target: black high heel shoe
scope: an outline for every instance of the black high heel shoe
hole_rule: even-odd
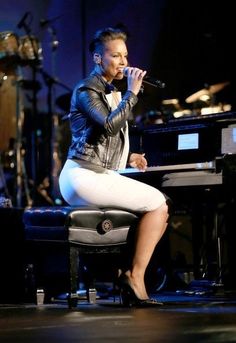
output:
[[[131,306],[140,307],[154,307],[161,306],[164,304],[163,303],[156,301],[158,300],[148,298],[146,299],[139,299],[136,295],[133,289],[130,284],[128,277],[124,274],[122,274],[119,278],[119,282],[118,282],[120,290],[120,296],[122,304],[126,307],[133,307]]]

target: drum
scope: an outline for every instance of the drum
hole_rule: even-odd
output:
[[[203,107],[201,110],[201,115],[215,114],[218,113],[229,111],[231,110],[231,105],[229,104],[220,104],[215,106]]]
[[[0,70],[0,78],[1,82],[0,91],[0,151],[5,151],[9,149],[10,141],[16,138],[16,110],[17,92],[16,85],[17,77],[14,70],[8,70],[7,72]]]
[[[6,32],[0,32],[0,65],[10,65],[19,59],[18,48],[19,47],[18,42],[18,38],[14,33],[9,31],[4,31]]]
[[[178,118],[182,117],[191,116],[193,114],[191,110],[187,109],[182,109],[184,110],[175,111],[173,114],[174,118]]]
[[[19,55],[21,59],[22,64],[24,65],[32,63],[39,63],[42,59],[42,49],[41,44],[38,39],[34,36],[24,36],[19,38]]]

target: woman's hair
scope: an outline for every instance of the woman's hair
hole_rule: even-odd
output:
[[[127,39],[127,35],[125,32],[118,28],[107,27],[107,28],[102,29],[97,31],[94,36],[94,37],[89,46],[89,51],[92,53],[96,52],[101,53],[102,53],[102,50],[106,42],[117,39],[121,39],[124,41],[128,40]]]

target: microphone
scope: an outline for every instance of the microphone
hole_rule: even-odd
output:
[[[17,26],[19,29],[25,25],[25,21],[28,16],[30,13],[31,12],[26,12],[22,18],[17,25]]]
[[[155,78],[148,75],[145,75],[143,79],[143,83],[145,84],[145,83],[155,87],[164,88],[166,87],[165,83]],[[126,78],[128,74],[128,68],[130,67],[126,67],[123,69],[123,73]]]
[[[40,27],[44,27],[50,23],[51,21],[52,20],[41,19],[40,22]]]
[[[63,16],[61,15],[60,15],[56,17],[51,19],[41,19],[40,22],[40,27],[42,27],[42,28],[46,26],[52,22],[53,22],[60,18],[61,17]]]

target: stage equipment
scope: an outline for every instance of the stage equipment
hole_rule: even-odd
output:
[[[0,66],[9,67],[11,66],[9,65],[15,64],[19,59],[19,50],[18,52],[19,47],[18,36],[14,33],[10,31],[3,31],[5,32],[0,32]]]
[[[227,266],[231,264],[231,257],[225,262],[222,249],[222,244],[227,243],[233,252],[233,241],[224,236],[224,228],[229,236],[233,236],[234,229],[232,226],[233,220],[227,220],[233,216],[235,209],[231,212],[232,204],[235,204],[235,158],[236,146],[234,138],[236,122],[236,112],[223,112],[202,116],[185,117],[169,120],[168,124],[160,124],[145,128],[131,138],[131,150],[144,152],[149,164],[145,174],[134,168],[127,168],[120,173],[162,189],[173,201],[176,213],[187,213],[191,215],[193,231],[193,244],[194,274],[195,278],[207,281],[211,280],[210,284],[220,290],[224,283],[223,277]],[[226,163],[230,158],[230,172]]]
[[[36,70],[41,63],[42,59],[42,50],[40,42],[35,36],[31,35],[31,30],[28,23],[31,22],[32,16],[30,12],[26,12],[20,21],[17,26],[19,29],[24,28],[26,35],[20,37],[13,32],[7,31],[0,33],[0,123],[1,137],[0,150],[6,158],[6,156],[11,158],[10,168],[15,172],[15,183],[13,193],[15,198],[13,202],[17,207],[21,207],[25,205],[23,202],[23,194],[26,198],[26,205],[32,205],[32,200],[30,196],[24,158],[25,151],[23,145],[24,106],[23,90],[32,90],[33,95],[31,100],[33,109],[32,126],[35,125],[35,117],[37,110],[37,92],[41,87],[39,83],[36,79]],[[36,162],[36,147],[35,140],[36,128],[32,128],[32,177],[34,184],[37,180],[36,173],[37,169]],[[22,67],[31,66],[33,76],[31,80],[24,80]]]
[[[59,16],[51,20],[41,20],[40,25],[42,27],[47,27],[51,40],[51,63],[52,75],[49,74],[41,68],[39,71],[41,74],[46,85],[48,90],[47,97],[48,116],[50,119],[51,126],[50,124],[51,148],[51,154],[50,169],[51,171],[49,179],[50,187],[50,194],[53,203],[58,205],[62,203],[62,199],[60,194],[58,182],[59,174],[61,170],[62,166],[62,162],[59,155],[59,143],[58,139],[59,133],[59,119],[57,114],[54,108],[55,100],[55,86],[59,86],[65,89],[70,92],[73,92],[70,88],[58,80],[56,76],[55,63],[57,49],[59,44],[57,37],[56,31],[52,23],[60,17]]]
[[[37,63],[43,59],[42,53],[42,49],[40,41],[35,37],[35,36],[32,35],[28,36],[24,36],[19,38],[19,49],[20,63],[23,65],[28,65],[33,63]]]
[[[205,88],[200,90],[186,98],[185,101],[187,103],[193,103],[197,101],[202,101],[206,102],[212,99],[212,96],[223,89],[231,83],[229,82],[222,82],[224,83],[220,83],[213,85],[206,85],[206,87]]]

